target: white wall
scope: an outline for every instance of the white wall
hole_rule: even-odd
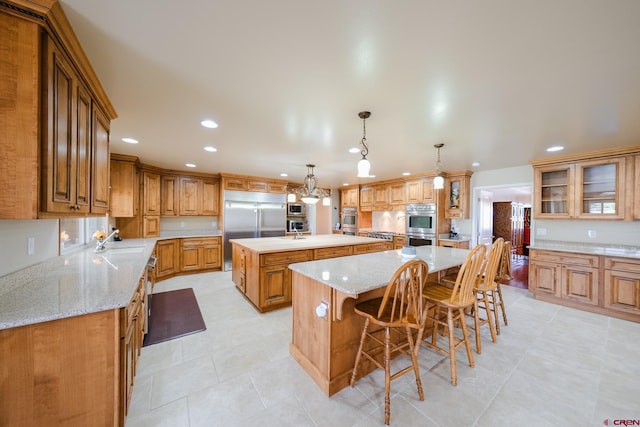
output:
[[[535,220],[533,224],[531,235],[531,240],[533,244],[536,240],[546,240],[572,242],[582,242],[592,244],[624,245],[640,247],[640,222],[636,221],[588,221],[582,220],[578,221],[566,220]]]
[[[40,219],[38,220],[0,220],[0,265],[0,276],[7,274],[52,258],[58,255],[59,247],[58,230],[59,228],[57,219]],[[34,237],[34,255],[28,255],[28,238]]]

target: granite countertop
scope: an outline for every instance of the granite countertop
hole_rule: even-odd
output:
[[[204,229],[201,230],[178,230],[162,231],[159,239],[181,238],[198,237],[211,237],[222,236],[222,230]]]
[[[625,258],[640,259],[640,246],[592,244],[579,242],[566,242],[543,240],[537,240],[527,248],[533,249],[557,251],[579,253],[593,255],[599,255],[621,257]]]
[[[355,295],[384,286],[400,266],[409,259],[402,256],[400,249],[373,253],[290,264],[289,269],[325,284],[335,289],[350,295]],[[416,257],[424,260],[429,264],[429,273],[445,270],[462,264],[470,250],[433,246],[421,246],[416,248]]]
[[[91,245],[69,254],[57,257],[7,275],[0,277],[0,330],[36,323],[124,307],[129,303],[143,274],[157,239],[126,239],[120,242],[108,242],[108,249],[99,253],[95,253],[95,247]]]
[[[379,243],[380,239],[340,234],[325,234],[323,235],[305,235],[303,239],[295,239],[291,236],[259,238],[231,239],[230,242],[239,244],[257,253],[269,253],[305,249],[311,249],[327,247],[352,245],[356,244]]]

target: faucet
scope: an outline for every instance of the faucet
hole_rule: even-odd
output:
[[[304,238],[301,232],[296,228],[293,229],[296,234],[296,236],[294,236],[294,239],[302,239]]]
[[[97,246],[96,247],[95,252],[101,252],[105,250],[106,248],[106,244],[109,239],[116,234],[119,233],[119,229],[115,229],[112,233],[105,238],[97,242]]]

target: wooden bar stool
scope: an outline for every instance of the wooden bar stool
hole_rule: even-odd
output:
[[[495,311],[494,311],[496,322],[495,321],[497,334],[500,334],[500,329],[498,309],[502,312],[502,316],[505,326],[508,325],[508,322],[503,299],[501,289],[501,281],[505,280],[509,280],[512,278],[511,255],[511,241],[505,241],[500,262],[496,277],[496,290],[493,294],[494,299],[493,304]]]
[[[417,359],[424,328],[425,313],[422,292],[428,276],[428,266],[425,261],[418,259],[408,261],[398,268],[388,283],[383,297],[355,304],[355,313],[364,317],[365,321],[350,383],[353,388],[357,377],[357,370],[363,356],[385,372],[385,424],[389,425],[390,417],[390,381],[410,372],[414,372],[420,400],[424,400],[424,396]],[[412,364],[392,374],[390,368],[392,356],[400,353],[411,357]],[[374,329],[369,329],[372,324],[378,326]]]
[[[456,355],[457,349],[464,345],[466,349],[469,366],[474,367],[474,361],[465,320],[465,310],[472,308],[475,302],[474,288],[486,250],[485,245],[478,245],[469,252],[458,273],[453,289],[441,283],[427,283],[423,293],[426,304],[427,316],[426,320],[430,327],[430,334],[426,335],[422,343],[428,347],[447,355],[450,359],[451,383],[457,386]],[[448,348],[440,347],[437,342],[438,335],[443,329],[448,337]],[[459,338],[454,335],[456,325],[462,330],[463,338]]]

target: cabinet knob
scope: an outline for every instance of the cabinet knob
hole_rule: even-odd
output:
[[[329,306],[327,302],[322,302],[316,307],[315,311],[317,316],[321,318],[326,318]]]

